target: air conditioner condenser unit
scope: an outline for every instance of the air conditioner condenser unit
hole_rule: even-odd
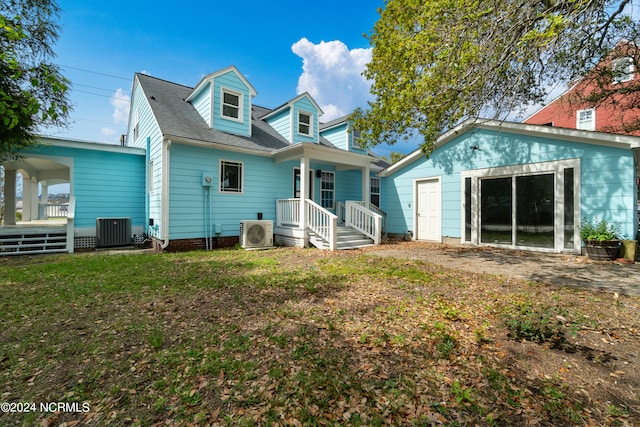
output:
[[[244,220],[240,222],[240,243],[243,248],[247,249],[268,248],[273,246],[273,221],[269,220]]]

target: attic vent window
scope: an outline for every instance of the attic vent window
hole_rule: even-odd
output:
[[[634,68],[633,59],[629,57],[625,57],[614,60],[612,64],[612,69],[613,75],[612,79],[614,84],[621,83],[633,80],[634,76]]]
[[[576,124],[576,128],[579,129],[593,131],[595,130],[595,111],[592,107],[591,109],[578,110],[576,114],[577,123]]]
[[[241,120],[241,94],[236,93],[223,89],[222,92],[222,117],[225,118],[234,120],[239,121]]]
[[[311,136],[312,132],[312,119],[310,114],[302,112],[299,112],[298,117],[298,133],[302,135]]]

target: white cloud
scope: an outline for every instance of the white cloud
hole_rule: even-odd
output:
[[[101,134],[104,136],[110,136],[115,134],[116,132],[116,130],[112,128],[108,127],[103,127],[101,130]]]
[[[118,88],[114,93],[110,99],[110,104],[114,107],[114,111],[112,115],[113,120],[115,124],[127,124],[129,115],[130,103],[130,97],[122,88]]]
[[[325,122],[352,112],[356,107],[366,107],[366,101],[370,99],[369,90],[370,84],[361,74],[367,64],[371,59],[371,49],[349,49],[344,43],[338,40],[327,42],[322,41],[317,45],[303,38],[292,45],[292,51],[303,59],[303,71],[298,81],[297,94],[308,92],[320,106],[325,113],[321,119]]]

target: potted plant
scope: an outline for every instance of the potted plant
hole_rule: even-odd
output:
[[[620,226],[616,224],[612,224],[596,216],[590,221],[583,218],[580,235],[585,244],[586,251],[589,258],[599,260],[612,260],[617,258],[620,247]]]

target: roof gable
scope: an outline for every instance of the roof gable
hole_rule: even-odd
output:
[[[192,90],[185,99],[185,101],[189,102],[199,94],[203,90],[209,87],[209,85],[216,78],[225,74],[231,72],[235,73],[248,89],[251,95],[252,96],[256,96],[257,92],[253,86],[249,82],[239,71],[234,65],[232,65],[223,69],[209,74],[203,77],[200,81]]]
[[[441,135],[436,142],[434,150],[442,147],[457,138],[475,129],[484,129],[499,132],[506,132],[514,134],[534,136],[552,139],[628,149],[635,148],[640,148],[640,137],[622,135],[554,127],[501,121],[488,119],[470,119]],[[425,156],[419,147],[401,160],[385,169],[379,175],[388,176],[406,167]]]

